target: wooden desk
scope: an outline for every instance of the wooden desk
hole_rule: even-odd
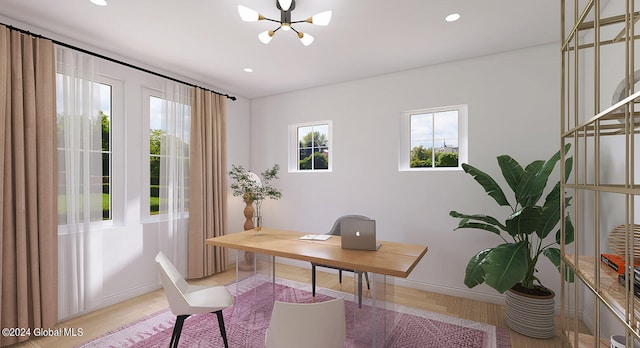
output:
[[[378,241],[381,246],[377,251],[368,251],[341,249],[341,236],[333,236],[326,241],[306,240],[298,239],[307,233],[274,229],[263,229],[258,236],[254,230],[245,231],[205,240],[207,245],[223,247],[262,254],[271,256],[273,284],[273,291],[275,295],[275,256],[282,257],[370,273],[372,281],[370,305],[363,307],[354,312],[354,323],[353,334],[354,340],[367,347],[384,347],[387,332],[391,329],[387,326],[395,321],[381,311],[386,308],[386,285],[377,292],[376,287],[376,275],[380,276],[383,286],[387,280],[386,276],[406,278],[426,253],[428,246]],[[239,253],[236,253],[236,277],[238,280],[238,271]],[[236,282],[236,293],[238,286]],[[261,315],[271,315],[265,313]]]
[[[378,241],[381,246],[377,251],[368,251],[341,249],[341,236],[333,236],[326,241],[304,240],[298,239],[307,233],[274,229],[262,229],[259,236],[252,230],[206,239],[206,245],[218,246],[305,261],[343,268],[404,278],[408,276],[422,258],[426,254],[428,247],[412,244]]]

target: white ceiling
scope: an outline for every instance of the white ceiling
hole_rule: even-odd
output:
[[[234,95],[255,98],[398,71],[559,41],[560,36],[559,3],[555,0],[298,0],[292,15],[293,20],[304,19],[323,10],[334,10],[330,26],[322,27],[304,23],[295,27],[314,36],[316,41],[308,47],[303,46],[293,32],[277,32],[269,46],[258,42],[257,35],[262,31],[275,28],[275,23],[264,21],[253,23],[241,22],[236,6],[242,4],[272,18],[280,18],[274,0],[109,0],[107,7],[99,7],[86,0],[0,0],[0,15],[78,42],[81,47],[95,47],[133,62],[139,62]],[[463,18],[453,23],[444,22],[445,16],[454,12],[459,12]],[[253,67],[254,73],[243,72],[244,67]]]

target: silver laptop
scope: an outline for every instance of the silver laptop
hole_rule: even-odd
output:
[[[340,225],[342,248],[346,249],[369,250],[377,250],[380,246],[376,240],[376,227],[375,220],[352,219],[348,218],[341,220]]]

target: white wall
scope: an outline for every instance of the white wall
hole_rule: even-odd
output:
[[[453,231],[458,222],[448,215],[450,209],[470,213],[487,213],[506,217],[508,210],[496,208],[495,203],[470,176],[461,171],[419,172],[398,172],[399,115],[402,111],[459,104],[469,104],[469,162],[496,177],[501,177],[495,157],[502,154],[510,154],[524,165],[535,159],[546,159],[559,149],[559,80],[560,56],[557,44],[553,44],[412,70],[258,99],[251,100],[251,169],[260,172],[278,162],[284,170],[277,184],[285,191],[282,200],[265,202],[263,206],[264,226],[321,233],[328,231],[336,218],[345,214],[363,214],[377,220],[379,239],[391,241],[429,245],[428,253],[408,278],[412,286],[462,296],[497,302],[503,301],[496,291],[484,285],[470,290],[463,283],[465,266],[470,257],[483,247],[495,246],[500,240],[490,233],[471,230]],[[289,124],[329,119],[333,121],[333,173],[287,173],[287,132]],[[540,277],[545,285],[559,290],[559,274],[546,259],[540,262]]]

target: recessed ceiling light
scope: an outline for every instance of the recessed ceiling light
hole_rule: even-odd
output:
[[[106,6],[107,4],[106,0],[89,0],[94,4],[100,6]]]
[[[460,14],[456,13],[454,13],[449,15],[444,19],[448,22],[452,22],[456,21],[461,18]]]
[[[251,68],[244,68],[244,71],[248,73],[254,72],[253,71],[253,69]]]

